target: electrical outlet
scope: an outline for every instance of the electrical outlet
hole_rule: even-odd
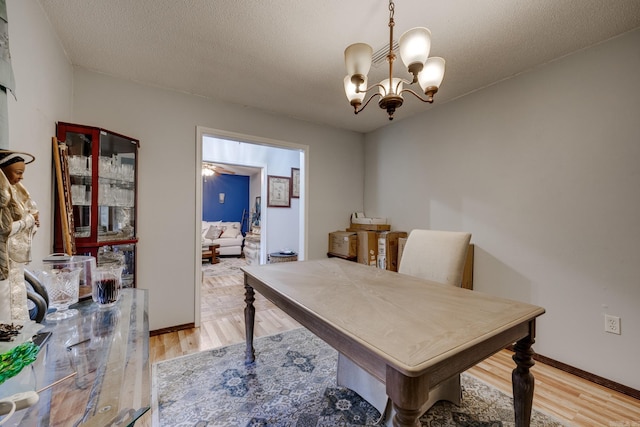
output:
[[[621,335],[621,328],[620,324],[621,320],[620,317],[605,314],[605,332]]]

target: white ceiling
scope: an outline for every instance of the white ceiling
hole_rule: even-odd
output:
[[[350,43],[366,42],[376,50],[388,44],[388,2],[381,0],[271,0],[267,1],[207,0],[39,0],[73,65],[125,79],[270,111],[277,114],[361,132],[371,131],[389,123],[386,113],[373,103],[356,117],[344,94],[342,82],[345,74],[343,51]],[[396,121],[446,102],[640,26],[640,0],[397,0],[395,7],[395,40],[410,27],[425,26],[432,31],[431,56],[443,56],[447,62],[444,81],[433,105],[424,104],[408,95],[403,106],[396,112]],[[380,81],[389,70],[384,66],[370,72],[369,81]],[[395,76],[404,75],[404,67],[398,59]]]

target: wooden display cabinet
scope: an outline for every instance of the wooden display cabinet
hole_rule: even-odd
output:
[[[110,262],[117,259],[124,263],[123,287],[135,287],[135,256],[138,239],[136,232],[137,196],[137,168],[139,144],[138,140],[97,127],[60,122],[57,125],[57,140],[67,145],[68,167],[73,216],[73,233],[77,255],[90,255],[96,257],[98,265]],[[56,207],[54,252],[63,252],[63,243],[59,208]]]

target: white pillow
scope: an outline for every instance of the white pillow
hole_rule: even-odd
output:
[[[220,236],[220,238],[236,238],[241,232],[240,230],[232,227],[227,227],[224,231]]]
[[[212,222],[208,221],[202,221],[202,236],[205,237],[209,230],[212,226],[221,228],[221,221],[216,221]]]
[[[212,240],[214,240],[218,239],[221,235],[223,231],[222,229],[214,225],[212,225],[208,230],[205,236],[205,238]]]

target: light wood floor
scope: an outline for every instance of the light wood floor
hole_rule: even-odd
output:
[[[640,427],[640,401],[543,364],[538,363],[531,369],[536,380],[533,407],[559,419],[570,426]],[[206,277],[203,281],[202,296],[201,327],[150,337],[150,363],[156,362],[191,353],[244,341],[244,290],[241,275],[218,277]],[[511,372],[514,366],[511,352],[503,350],[472,368],[468,372],[511,396]],[[256,306],[255,336],[265,336],[296,328],[301,326],[256,292]],[[150,427],[152,415],[149,411],[136,425]]]

